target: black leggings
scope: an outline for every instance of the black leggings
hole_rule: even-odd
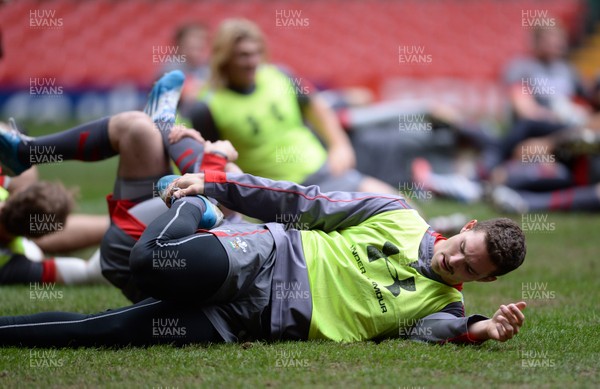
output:
[[[90,315],[61,312],[50,312],[24,316],[0,317],[0,346],[18,345],[36,347],[117,346],[134,345],[138,346],[168,343],[181,344],[224,341],[200,308],[203,301],[213,295],[225,281],[229,270],[229,264],[226,252],[215,236],[206,233],[194,234],[203,212],[202,208],[180,199],[171,208],[152,222],[132,250],[130,260],[133,277],[143,291],[153,297],[128,307]]]
[[[130,258],[130,266],[134,283],[147,295],[159,299],[196,304],[213,295],[223,284],[228,274],[229,264],[227,253],[215,235],[208,233],[195,233],[203,213],[204,204],[198,198],[188,198],[189,200],[181,200],[174,203],[170,209],[155,219],[147,228],[131,251]]]
[[[221,337],[201,310],[151,298],[131,306],[90,315],[64,312],[47,312],[24,316],[0,317],[0,346],[51,347],[114,346],[147,346],[157,344],[168,344],[183,345],[192,343],[223,342]]]

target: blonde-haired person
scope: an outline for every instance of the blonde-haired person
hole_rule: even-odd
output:
[[[306,185],[319,185],[323,191],[339,190],[387,193],[398,193],[395,189],[382,181],[363,175],[354,169],[356,158],[349,139],[339,123],[335,114],[302,78],[295,78],[285,71],[267,62],[265,39],[259,27],[251,21],[243,19],[227,19],[220,25],[215,35],[212,46],[210,88],[200,95],[199,100],[190,110],[181,113],[190,120],[192,127],[199,131],[205,139],[212,141],[223,139],[230,140],[239,153],[238,165],[246,172],[274,179],[297,182]],[[319,138],[310,129],[305,122],[315,131]]]

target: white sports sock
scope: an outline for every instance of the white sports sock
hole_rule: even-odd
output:
[[[465,202],[469,203],[480,200],[483,194],[483,189],[481,184],[470,180],[463,176],[455,174],[451,174],[445,175],[432,173],[430,179],[427,184],[434,192]]]
[[[70,285],[100,283],[107,283],[101,273],[99,258],[99,248],[88,261],[79,258],[69,257],[54,257],[57,272],[65,285]]]

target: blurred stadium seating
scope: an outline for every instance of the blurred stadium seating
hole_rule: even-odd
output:
[[[320,85],[336,87],[362,85],[370,87],[379,97],[388,99],[423,93],[423,88],[439,92],[440,85],[450,88],[468,87],[460,93],[476,96],[472,102],[482,104],[478,94],[484,93],[492,97],[483,103],[495,105],[492,109],[498,109],[498,91],[495,86],[503,66],[507,60],[528,50],[528,29],[522,26],[522,11],[542,9],[561,19],[571,31],[577,32],[585,3],[580,0],[534,0],[512,1],[491,0],[405,1],[360,1],[350,0],[300,1],[205,1],[93,0],[89,1],[61,0],[40,1],[20,0],[7,2],[0,9],[0,25],[3,33],[4,57],[0,63],[0,90],[27,88],[32,77],[53,77],[66,89],[109,89],[124,82],[143,89],[151,84],[162,64],[152,62],[152,46],[171,44],[171,37],[175,27],[186,21],[199,20],[213,28],[225,18],[235,16],[250,18],[263,28],[268,39],[271,60],[287,64],[298,74]],[[32,10],[52,10],[55,18],[61,18],[63,25],[54,29],[31,28],[29,20]],[[420,46],[431,59],[430,63],[398,63],[398,46]],[[308,26],[284,27],[276,25],[277,10],[295,10],[308,20]],[[436,80],[434,84],[415,84],[415,80]]]

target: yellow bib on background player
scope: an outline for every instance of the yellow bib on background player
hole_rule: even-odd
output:
[[[236,162],[242,170],[248,173],[273,179],[297,182],[302,182],[310,175],[316,172],[326,162],[327,154],[317,137],[304,125],[296,94],[296,88],[286,75],[272,65],[263,65],[257,70],[255,90],[248,94],[239,93],[226,88],[207,93],[203,98],[208,105],[214,121],[218,129],[220,138],[229,140],[240,154]]]

